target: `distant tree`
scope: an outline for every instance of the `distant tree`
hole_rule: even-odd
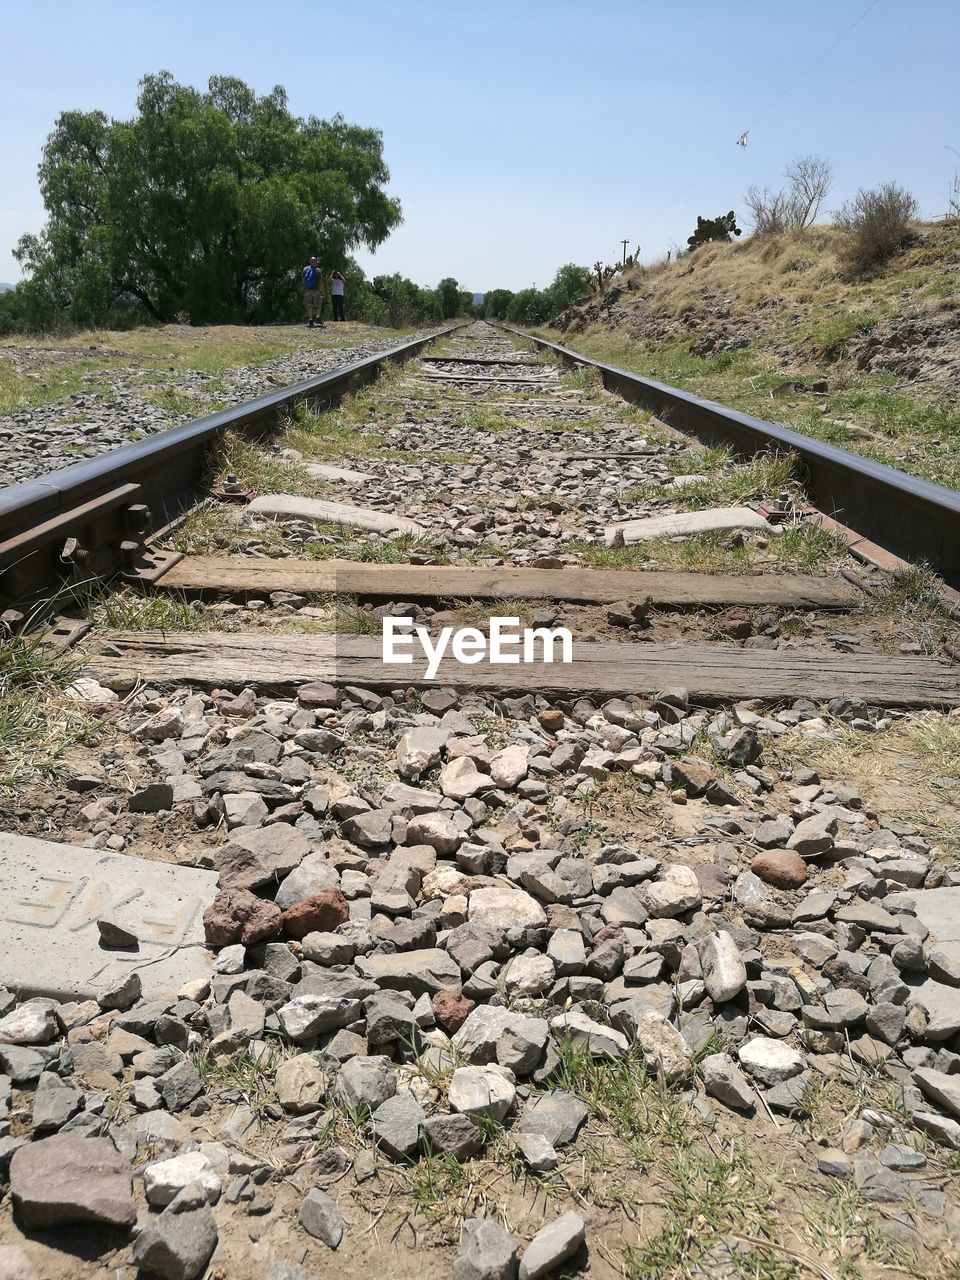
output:
[[[401,220],[400,204],[383,190],[388,178],[380,131],[349,124],[339,115],[329,121],[291,116],[282,87],[260,97],[238,78],[212,77],[205,93],[178,83],[165,72],[143,78],[134,119],[110,121],[103,111],[62,113],[45,146],[38,176],[49,220],[40,236],[23,236],[16,253],[27,274],[30,303],[47,315],[65,311],[76,323],[100,323],[133,304],[162,322],[185,314],[195,324],[275,316],[296,305],[301,265],[313,253],[328,267],[340,265],[353,246],[377,247]]]
[[[725,214],[709,220],[698,215],[696,231],[687,240],[688,247],[692,249],[712,241],[730,241],[731,235],[739,237],[742,233],[740,228],[736,226],[735,212],[732,210]]]
[[[565,309],[578,299],[591,293],[591,274],[588,268],[566,263],[558,269],[548,291],[554,311],[558,312]]]
[[[545,322],[554,312],[553,302],[549,292],[531,287],[517,292],[513,297],[507,310],[506,319],[519,324],[535,324]]]
[[[473,291],[460,291],[458,298],[458,308],[456,314],[463,316],[473,316],[474,312]]]
[[[436,290],[423,288],[397,273],[391,276],[381,275],[373,278],[370,287],[372,292],[382,303],[388,323],[394,327],[401,327],[438,321],[442,318],[440,301]]]
[[[491,319],[506,319],[507,312],[514,295],[513,291],[506,289],[495,289],[485,293],[483,308],[485,317]]]
[[[745,202],[750,213],[755,234],[777,234],[784,231],[803,229],[815,222],[832,185],[832,169],[828,161],[819,156],[809,155],[797,158],[786,168],[787,187],[774,191],[753,185],[746,191]]]
[[[439,303],[442,318],[447,319],[456,316],[459,307],[460,297],[460,291],[458,281],[451,277],[446,277],[440,281],[436,288],[436,292]]]
[[[22,331],[28,327],[28,308],[21,285],[12,289],[0,293],[0,336]]]

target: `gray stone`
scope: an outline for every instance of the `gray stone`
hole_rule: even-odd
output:
[[[428,948],[387,954],[374,954],[357,959],[357,967],[361,973],[374,981],[383,988],[407,991],[416,996],[423,994],[433,995],[443,988],[460,988],[462,977],[459,967],[447,952],[436,948]]]
[[[637,1017],[635,1035],[645,1058],[665,1080],[670,1080],[684,1077],[692,1071],[693,1055],[686,1041],[678,1029],[663,1015],[651,1010]]]
[[[931,1068],[919,1068],[913,1071],[913,1078],[924,1094],[953,1115],[960,1118],[960,1075],[953,1075]]]
[[[575,1007],[552,1018],[550,1024],[552,1030],[561,1038],[569,1037],[574,1043],[585,1044],[594,1058],[607,1057],[616,1058],[622,1056],[629,1048],[627,1037],[613,1028],[597,1022],[589,1017],[583,1010]]]
[[[200,1151],[192,1151],[146,1165],[143,1170],[144,1193],[148,1202],[152,1207],[166,1207],[185,1188],[195,1183],[202,1187],[208,1203],[215,1204],[219,1199],[222,1187],[221,1180],[207,1156]]]
[[[727,931],[721,931],[706,938],[700,944],[699,955],[703,978],[708,994],[715,1004],[721,1004],[733,999],[746,986],[747,976],[745,965],[735,941]]]
[[[834,839],[837,829],[837,820],[834,814],[829,811],[814,814],[798,823],[787,841],[787,848],[795,851],[804,857],[812,857],[829,851],[834,846]]]
[[[208,977],[212,956],[205,948],[202,912],[216,894],[217,874],[211,871],[0,833],[0,873],[8,902],[0,964],[0,984],[20,994],[40,994],[62,999],[86,1000],[134,971],[139,974],[146,999],[175,994],[186,983]],[[97,919],[120,912],[137,920],[138,949],[122,952],[102,948]]]
[[[585,1240],[586,1231],[583,1219],[575,1212],[567,1212],[553,1222],[543,1227],[534,1237],[522,1254],[519,1267],[518,1280],[535,1280],[553,1270],[575,1254]]]
[[[306,1053],[295,1055],[281,1063],[276,1071],[275,1084],[278,1100],[285,1111],[297,1115],[305,1114],[320,1109],[327,1089],[327,1078],[313,1057]]]
[[[44,1072],[40,1077],[33,1098],[32,1123],[36,1131],[41,1132],[60,1129],[71,1117],[81,1110],[84,1100],[84,1096],[81,1090],[68,1085],[54,1072]]]
[[[306,1043],[324,1032],[346,1027],[359,1018],[363,1012],[359,1000],[341,996],[326,996],[306,994],[295,996],[276,1011],[282,1032],[296,1043]]]
[[[386,1056],[358,1056],[345,1063],[338,1075],[334,1090],[335,1095],[339,1100],[356,1109],[366,1108],[373,1110],[395,1094],[397,1089],[397,1073]]]
[[[707,1094],[729,1107],[744,1110],[751,1110],[756,1104],[756,1094],[731,1056],[727,1053],[719,1052],[706,1056],[699,1064]]]
[[[926,1017],[927,1023],[922,1039],[931,1043],[939,1043],[948,1039],[960,1030],[960,990],[928,978],[913,989],[910,998],[910,1003],[921,1007]]]
[[[486,1066],[474,1066],[458,1067],[454,1072],[448,1087],[448,1100],[452,1110],[475,1118],[488,1117],[499,1123],[503,1121],[514,1105],[516,1097],[516,1089],[511,1072],[494,1063]]]
[[[479,1128],[469,1115],[455,1113],[450,1115],[439,1114],[426,1118],[422,1125],[424,1139],[436,1150],[448,1152],[458,1160],[462,1161],[477,1153],[482,1147],[482,1136]]]
[[[218,1233],[215,1218],[205,1202],[203,1187],[192,1185],[183,1189],[160,1215],[148,1221],[134,1242],[133,1261],[144,1273],[157,1276],[164,1280],[194,1280],[204,1272],[218,1242]]]
[[[559,1158],[553,1145],[544,1134],[536,1132],[524,1133],[520,1132],[513,1135],[515,1144],[527,1165],[535,1172],[549,1172],[557,1167]]]
[[[739,1048],[738,1053],[739,1060],[749,1073],[762,1083],[771,1087],[800,1073],[807,1066],[803,1055],[786,1044],[782,1041],[764,1037],[755,1037]]]
[[[387,1098],[373,1113],[371,1119],[371,1128],[380,1147],[397,1160],[413,1156],[419,1144],[422,1126],[426,1117],[422,1108],[408,1092]]]
[[[183,1109],[203,1091],[203,1083],[198,1071],[191,1060],[185,1058],[157,1078],[156,1085],[168,1110],[175,1111]]]
[[[896,1171],[904,1171],[918,1169],[925,1167],[927,1163],[927,1158],[923,1153],[911,1147],[897,1143],[888,1143],[880,1153],[880,1161],[883,1165]]]
[[[495,1219],[465,1219],[462,1226],[460,1243],[453,1267],[452,1280],[516,1280],[518,1243]]]
[[[588,1110],[585,1104],[575,1095],[565,1091],[558,1090],[544,1094],[528,1101],[518,1126],[520,1134],[539,1134],[546,1138],[554,1148],[566,1145],[574,1140],[580,1127],[587,1118]]]
[[[332,1198],[319,1188],[313,1188],[305,1196],[298,1215],[298,1221],[308,1234],[335,1250],[341,1243],[344,1231],[342,1215],[337,1204]]]

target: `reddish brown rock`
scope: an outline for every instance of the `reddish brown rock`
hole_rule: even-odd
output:
[[[432,1001],[433,1012],[438,1026],[449,1035],[453,1035],[463,1024],[477,1002],[464,995],[461,989],[444,989],[434,995]]]
[[[349,908],[346,900],[338,888],[326,888],[292,905],[282,915],[283,928],[291,936],[300,939],[312,932],[332,932],[349,917]]]
[[[282,913],[275,903],[263,900],[245,889],[224,889],[219,891],[213,902],[203,913],[206,941],[213,945],[224,946],[240,942],[246,946],[275,937],[282,931]]]
[[[553,708],[547,708],[538,713],[538,720],[542,727],[549,732],[555,732],[563,728],[565,720],[564,714],[561,710]]]
[[[22,1223],[30,1229],[55,1227],[64,1224],[90,1222],[123,1228],[130,1228],[136,1220],[136,1207],[132,1193],[132,1165],[106,1137],[84,1137],[70,1133],[31,1142],[14,1152],[10,1168],[11,1191]]]
[[[730,612],[716,620],[715,627],[716,634],[733,639],[745,639],[753,635],[753,623],[748,614],[736,612]]]
[[[335,708],[339,705],[341,698],[339,690],[324,681],[313,681],[298,688],[297,697],[300,705],[305,708]]]
[[[751,864],[751,871],[761,879],[777,888],[786,889],[795,889],[801,887],[808,879],[808,868],[803,858],[795,851],[784,849],[770,849],[757,854]]]
[[[681,787],[688,797],[694,798],[700,796],[715,779],[714,771],[703,761],[690,757],[685,757],[671,763],[672,775],[674,787]]]

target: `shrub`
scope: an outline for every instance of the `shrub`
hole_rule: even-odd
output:
[[[860,189],[853,201],[847,201],[835,215],[836,224],[843,231],[843,243],[840,255],[842,267],[847,275],[861,275],[882,264],[903,246],[910,234],[910,222],[918,216],[918,205],[913,195],[892,181],[872,190]]]
[[[714,241],[728,242],[732,235],[739,237],[742,231],[736,224],[735,212],[731,210],[727,214],[711,219],[706,219],[701,216],[697,217],[697,226],[693,234],[688,238],[687,243],[690,249]]]

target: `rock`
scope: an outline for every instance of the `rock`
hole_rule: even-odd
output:
[[[898,1143],[888,1143],[880,1153],[880,1163],[885,1166],[896,1171],[906,1171],[926,1167],[927,1159],[923,1153],[911,1147]]]
[[[656,919],[671,918],[699,906],[702,900],[701,890],[695,873],[688,865],[674,864],[663,868],[661,879],[643,885],[642,896],[651,916]]]
[[[566,1145],[574,1140],[588,1113],[586,1105],[576,1096],[566,1091],[556,1090],[531,1099],[527,1103],[519,1123],[519,1134],[538,1134],[546,1138],[554,1148]]]
[[[424,994],[432,995],[444,988],[461,989],[462,976],[459,967],[447,952],[435,947],[387,954],[372,954],[358,959],[357,964],[360,972],[383,988],[407,991],[417,996]]]
[[[457,1113],[449,1115],[439,1114],[426,1118],[423,1124],[424,1137],[434,1149],[452,1154],[457,1160],[462,1161],[477,1153],[482,1148],[482,1135],[476,1123],[468,1115]]]
[[[586,1231],[583,1219],[575,1212],[567,1212],[553,1222],[541,1228],[523,1252],[519,1265],[518,1280],[535,1280],[553,1270],[573,1255],[585,1241]]]
[[[715,1098],[727,1106],[742,1110],[751,1110],[756,1104],[756,1095],[732,1057],[728,1053],[718,1052],[705,1057],[699,1065],[707,1094]]]
[[[132,793],[127,799],[127,807],[130,812],[139,813],[151,813],[173,809],[174,797],[174,788],[169,782],[152,782]]]
[[[348,996],[306,994],[301,996],[296,996],[277,1010],[277,1016],[283,1033],[296,1043],[306,1043],[325,1032],[348,1026],[362,1014],[362,1006],[359,1000]]]
[[[45,1004],[37,1002],[27,1002],[14,1009],[0,1020],[0,1043],[21,1046],[47,1043],[58,1035],[58,1027],[53,1010]]]
[[[224,946],[237,943],[249,946],[276,936],[282,931],[282,914],[274,903],[265,901],[245,889],[222,889],[217,894],[213,902],[204,912],[203,918],[206,940],[213,946]]]
[[[276,1261],[270,1264],[263,1276],[263,1280],[317,1280],[316,1274],[307,1272],[297,1265],[289,1262]]]
[[[453,855],[464,841],[464,833],[447,815],[436,812],[417,816],[409,824],[407,830],[407,843],[413,845],[422,844],[434,849],[442,856]]]
[[[741,1046],[738,1051],[739,1060],[749,1073],[765,1085],[776,1085],[797,1075],[806,1067],[806,1061],[801,1053],[779,1040],[758,1036]]]
[[[573,1008],[568,1011],[553,1018],[550,1022],[551,1029],[562,1037],[569,1037],[576,1043],[585,1043],[593,1057],[620,1057],[630,1047],[626,1036],[611,1027],[594,1021],[581,1009]]]
[[[38,1280],[38,1274],[24,1249],[16,1244],[0,1245],[0,1280]]]
[[[441,752],[448,738],[447,731],[424,727],[411,730],[402,735],[397,745],[395,757],[398,771],[401,777],[409,780],[416,779],[440,762]]]
[[[140,974],[135,971],[119,976],[110,983],[97,992],[96,1000],[102,1009],[111,1009],[123,1011],[130,1009],[142,997],[142,984]]]
[[[654,1065],[659,1075],[669,1080],[685,1077],[692,1071],[693,1057],[692,1052],[681,1034],[665,1016],[651,1010],[641,1014],[636,1021],[635,1036],[647,1061]]]
[[[462,1226],[460,1243],[453,1267],[452,1280],[517,1280],[517,1264],[518,1242],[495,1219],[465,1219]]]
[[[347,1061],[341,1069],[336,1081],[334,1092],[337,1099],[355,1109],[367,1108],[372,1111],[397,1092],[397,1073],[386,1056],[357,1056]]]
[[[449,1035],[453,1035],[462,1027],[468,1016],[476,1006],[476,1002],[465,996],[461,990],[446,988],[436,993],[432,1000],[432,1009],[437,1025]]]
[[[921,1067],[913,1071],[913,1079],[925,1095],[956,1117],[960,1117],[960,1075],[949,1074],[933,1068]]]
[[[292,905],[282,913],[282,929],[291,936],[300,939],[313,932],[332,932],[349,917],[349,905],[339,888],[322,889],[305,899]]]
[[[763,881],[779,889],[792,890],[801,887],[808,879],[808,869],[803,857],[794,849],[769,849],[753,857],[750,870]]]
[[[275,1083],[278,1100],[285,1111],[295,1115],[305,1114],[320,1108],[327,1089],[327,1077],[310,1054],[297,1054],[281,1063],[276,1072]]]
[[[201,1187],[189,1186],[179,1193],[160,1215],[148,1221],[134,1242],[133,1261],[143,1273],[160,1277],[164,1280],[193,1280],[203,1274],[218,1242],[218,1233],[215,1218],[205,1202],[205,1193]]]
[[[527,1075],[536,1067],[547,1044],[549,1029],[545,1019],[528,1017],[498,1006],[481,1004],[470,1013],[463,1025],[453,1038],[453,1045],[460,1058],[475,1064],[483,1065],[497,1061],[520,1075]]]
[[[505,748],[492,758],[490,765],[490,776],[495,785],[504,790],[513,790],[527,777],[528,767],[529,747],[524,744],[514,744]]]
[[[203,1082],[193,1062],[188,1058],[183,1058],[172,1067],[157,1077],[156,1085],[168,1110],[172,1112],[182,1110],[203,1091]]]
[[[143,1170],[144,1189],[147,1201],[153,1207],[166,1207],[185,1188],[195,1183],[202,1187],[208,1203],[215,1204],[219,1198],[222,1187],[221,1180],[206,1155],[199,1151],[192,1151],[145,1166]]]
[[[459,801],[473,797],[491,789],[494,783],[489,775],[479,771],[475,762],[468,756],[462,756],[449,761],[442,769],[439,776],[439,787],[444,796]]]
[[[535,952],[529,952],[514,957],[505,968],[503,975],[504,987],[509,995],[536,996],[545,994],[552,986],[555,979],[555,969],[552,961],[548,956]]]
[[[496,886],[476,889],[469,894],[468,918],[470,922],[493,926],[506,930],[544,926],[548,920],[543,907],[529,894],[519,889]]]
[[[710,935],[700,943],[699,956],[703,978],[708,994],[715,1004],[721,1004],[731,1000],[745,988],[747,979],[746,969],[739,950],[732,936],[726,930]]]
[[[34,1141],[14,1152],[10,1167],[10,1186],[14,1202],[25,1227],[41,1229],[76,1223],[91,1222],[122,1228],[131,1228],[136,1218],[136,1208],[131,1189],[133,1171],[129,1161],[120,1154],[109,1139],[101,1137],[83,1137],[70,1133]]]
[[[313,1188],[305,1196],[298,1215],[298,1221],[308,1234],[335,1250],[341,1243],[344,1231],[342,1215],[336,1202],[319,1188]]]
[[[835,835],[837,830],[837,819],[832,813],[827,811],[815,814],[799,822],[787,842],[787,848],[804,857],[812,857],[826,852],[833,848]]]
[[[224,889],[240,889],[253,890],[271,884],[275,885],[297,867],[309,851],[309,843],[303,831],[285,822],[277,822],[267,826],[250,830],[237,829],[231,836],[230,842],[215,854],[215,861]]]
[[[421,1129],[426,1117],[422,1108],[408,1092],[387,1098],[373,1113],[371,1119],[371,1127],[378,1144],[394,1159],[403,1159],[412,1156],[419,1145]]]
[[[859,898],[837,910],[834,917],[838,922],[857,925],[869,932],[897,932],[899,928],[898,919],[878,903],[864,900]]]
[[[455,1070],[449,1084],[448,1093],[449,1104],[454,1111],[474,1117],[488,1116],[498,1123],[502,1122],[513,1106],[516,1098],[516,1090],[511,1073],[498,1065],[492,1064],[487,1066],[476,1066],[460,1067]]]
[[[535,1172],[549,1172],[557,1167],[559,1160],[557,1153],[550,1141],[543,1134],[535,1132],[528,1133],[514,1133],[515,1144],[527,1165]]]
[[[829,1176],[842,1177],[850,1177],[853,1173],[853,1160],[841,1150],[836,1148],[827,1148],[820,1155],[818,1159],[818,1168],[820,1172]]]

